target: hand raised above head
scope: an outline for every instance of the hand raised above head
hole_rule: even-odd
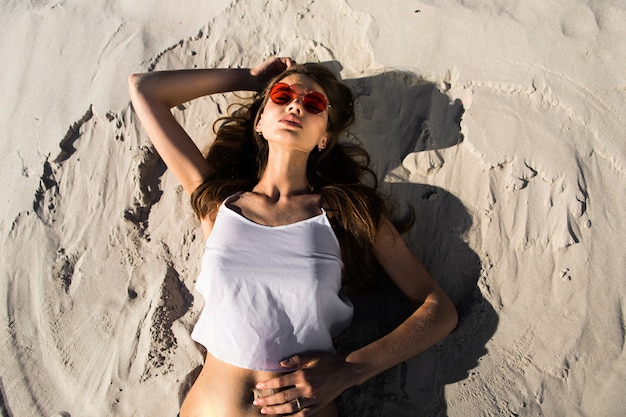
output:
[[[250,74],[255,78],[260,90],[274,77],[278,75],[296,63],[291,57],[271,57],[262,63],[251,69],[250,70]]]

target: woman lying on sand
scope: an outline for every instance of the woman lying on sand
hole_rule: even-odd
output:
[[[205,365],[181,406],[180,416],[216,417],[282,415],[329,417],[337,415],[332,401],[345,390],[420,353],[450,333],[458,321],[454,305],[404,243],[386,213],[384,200],[376,190],[360,181],[369,173],[367,152],[358,146],[338,143],[339,136],[353,121],[353,98],[349,89],[321,64],[296,65],[290,58],[273,58],[252,69],[217,69],[156,72],[130,76],[129,81],[132,103],[158,153],[191,196],[192,206],[199,218],[206,243],[197,289],[205,298],[205,306],[191,336],[207,349]],[[376,261],[418,309],[390,334],[345,356],[335,354],[332,337],[347,327],[351,321],[353,309],[341,287],[365,287],[372,281]],[[250,104],[220,121],[217,137],[205,157],[173,117],[170,108],[205,95],[242,90],[259,91]]]

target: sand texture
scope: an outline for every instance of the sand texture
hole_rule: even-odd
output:
[[[129,103],[125,77],[134,72],[178,68],[249,67],[272,55],[291,56],[298,61],[322,61],[338,72],[355,94],[357,121],[347,139],[360,141],[371,154],[384,191],[390,195],[400,215],[412,204],[418,219],[405,240],[458,305],[462,320],[453,334],[427,352],[344,393],[337,401],[342,417],[588,416],[619,417],[626,415],[625,299],[626,253],[622,242],[626,224],[626,5],[622,1],[545,0],[489,2],[454,0],[421,1],[261,0],[175,2],[136,0],[6,2],[0,6],[2,111],[0,227],[2,258],[0,269],[0,417],[174,416],[202,361],[202,352],[189,336],[204,302],[194,289],[204,242],[184,191],[167,170],[151,146]],[[340,350],[349,351],[391,330],[407,313],[409,306],[384,279],[378,292],[354,297],[357,309],[353,327],[336,340]],[[237,97],[231,94],[201,99],[177,108],[174,114],[202,148],[212,139],[212,123]]]

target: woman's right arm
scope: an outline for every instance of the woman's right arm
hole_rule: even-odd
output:
[[[272,58],[252,69],[211,69],[168,71],[134,74],[129,77],[129,87],[132,104],[148,135],[162,159],[187,191],[191,193],[201,184],[205,178],[212,175],[213,170],[193,141],[171,113],[173,107],[202,96],[223,92],[260,89],[269,79],[291,66],[292,61],[288,58]]]

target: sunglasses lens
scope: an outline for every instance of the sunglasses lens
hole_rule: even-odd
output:
[[[287,104],[293,100],[293,93],[289,85],[282,83],[277,83],[271,88],[270,93],[270,98],[275,104],[283,105]]]
[[[321,93],[317,92],[312,92],[305,95],[303,101],[304,108],[311,113],[316,114],[322,113],[327,107],[327,102],[325,97]]]
[[[270,90],[269,94],[270,98],[275,104],[282,105],[286,105],[298,97],[298,96],[287,83],[276,83]],[[329,106],[324,95],[316,91],[303,95],[302,100],[303,106],[306,111],[315,114],[320,114]]]

